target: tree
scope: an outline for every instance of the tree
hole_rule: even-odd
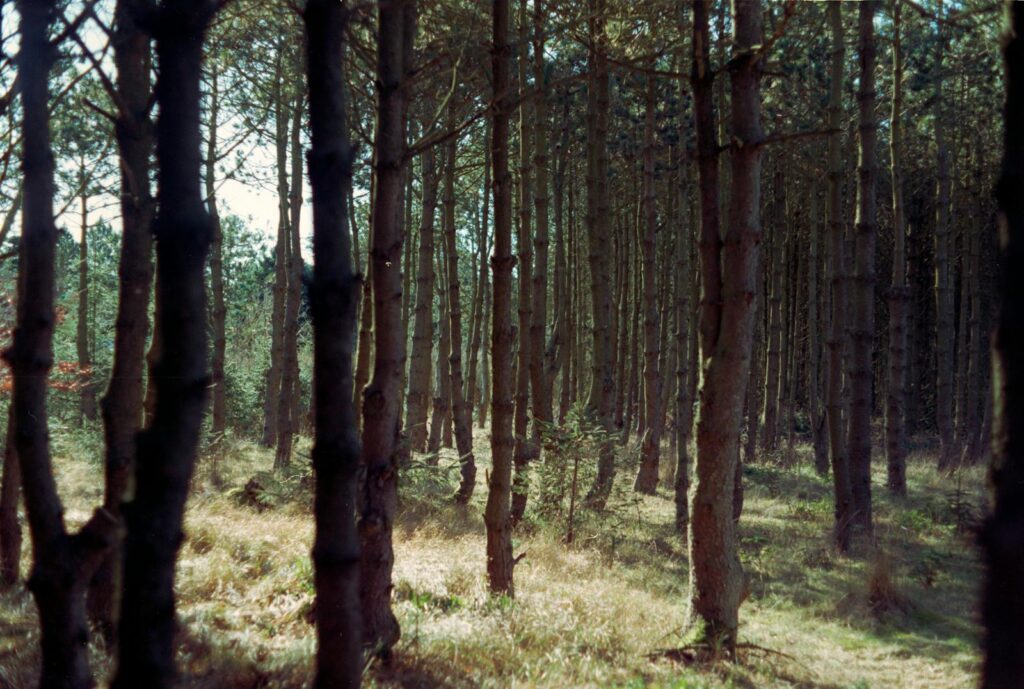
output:
[[[885,431],[889,490],[896,495],[906,495],[906,450],[905,413],[907,342],[907,305],[910,293],[906,283],[905,221],[903,197],[901,159],[902,152],[903,56],[901,37],[901,3],[895,2],[892,9],[893,33],[893,53],[891,117],[890,122],[890,160],[892,187],[893,232],[894,238],[892,282],[889,294],[889,361]]]
[[[54,218],[54,160],[51,148],[48,76],[57,51],[48,36],[57,8],[50,0],[19,0],[17,8],[21,17],[18,64],[22,110],[22,159],[24,199],[20,248],[17,317],[11,347],[3,354],[13,374],[12,409],[15,442],[35,560],[28,582],[39,612],[42,671],[38,685],[43,689],[87,689],[93,685],[88,663],[85,593],[89,581],[112,542],[119,522],[115,516],[100,507],[78,533],[68,534],[52,471],[47,412],[47,380],[53,361],[53,335],[55,323],[55,262],[57,230]]]
[[[119,0],[115,9],[114,61],[117,69],[118,125],[115,129],[120,158],[122,239],[119,267],[118,307],[113,366],[107,391],[101,401],[105,447],[104,509],[119,516],[135,466],[136,453],[135,438],[141,427],[146,343],[149,321],[148,312],[153,274],[151,225],[154,207],[149,181],[150,157],[153,147],[153,130],[149,112],[151,94],[149,39],[138,23],[140,0]],[[109,646],[115,637],[123,572],[123,546],[119,541],[94,576],[89,595],[89,615],[105,636]]]
[[[842,193],[841,186],[842,166],[839,137],[842,114],[842,89],[844,48],[841,1],[833,0],[828,3],[828,18],[831,36],[830,84],[827,117],[829,131],[827,161],[827,206],[829,239],[831,299],[830,330],[828,340],[828,367],[826,387],[826,409],[834,493],[834,522],[833,539],[838,550],[845,553],[849,548],[850,528],[853,511],[853,500],[843,420],[842,385],[842,366],[846,347],[845,334],[846,287],[844,275],[846,262],[842,220]]]
[[[387,654],[400,636],[399,626],[391,607],[393,557],[392,532],[397,500],[397,453],[399,448],[401,387],[405,358],[405,335],[401,328],[402,187],[405,174],[405,114],[406,98],[405,81],[408,75],[416,5],[415,0],[378,3],[377,124],[375,135],[375,192],[370,256],[372,285],[374,361],[371,381],[362,394],[362,463],[367,471],[361,494],[359,527],[361,551],[360,601],[363,620],[363,639],[368,646]]]
[[[852,349],[849,359],[849,375],[851,391],[848,448],[855,522],[869,535],[872,530],[871,467],[871,424],[873,373],[872,358],[874,334],[875,237],[877,221],[876,184],[876,151],[877,125],[874,118],[875,100],[875,53],[874,24],[875,0],[866,0],[859,4],[859,26],[858,55],[860,66],[858,100],[859,120],[859,148],[856,221],[855,226],[855,264],[853,304],[850,334]]]
[[[493,297],[491,343],[491,413],[492,417],[491,434],[492,466],[488,483],[488,495],[485,510],[487,570],[490,591],[514,596],[510,505],[512,464],[514,443],[512,423],[513,409],[511,291],[511,275],[515,261],[511,249],[511,180],[508,167],[509,122],[512,105],[508,62],[511,51],[508,41],[509,25],[509,0],[495,0],[492,4],[492,51],[493,99],[491,134],[491,158],[493,175],[494,249],[491,259]]]
[[[159,5],[152,26],[160,75],[154,91],[160,114],[155,127],[159,209],[152,224],[157,244],[157,329],[161,337],[151,383],[155,388],[155,409],[151,425],[137,437],[140,461],[135,466],[135,497],[125,510],[126,527],[124,584],[117,672],[111,687],[122,689],[144,685],[160,689],[171,686],[174,678],[174,585],[175,563],[182,536],[184,508],[195,463],[208,386],[206,313],[204,267],[213,229],[200,187],[200,85],[203,38],[218,5],[212,0],[190,0]]]
[[[739,435],[743,409],[743,394],[749,374],[755,314],[750,296],[755,292],[760,236],[760,176],[762,143],[760,85],[763,54],[754,48],[763,41],[761,6],[757,0],[733,5],[734,53],[729,65],[733,146],[730,151],[729,226],[721,242],[702,226],[702,266],[721,265],[721,271],[708,271],[701,276],[708,313],[702,313],[701,358],[704,367],[698,420],[696,473],[690,511],[689,552],[691,565],[690,604],[698,638],[731,654],[735,648],[739,611],[746,585],[737,550],[737,535],[733,512],[733,487],[739,455]],[[705,178],[710,158],[707,115],[714,112],[704,100],[711,96],[705,80],[702,84],[701,101],[695,101],[699,149],[702,153],[701,186],[702,221],[717,211],[717,194]],[[694,81],[698,84],[707,73],[708,20],[706,3],[694,0]],[[719,307],[713,307],[707,295],[720,295]]]
[[[360,448],[352,394],[356,315],[361,285],[351,263],[351,241],[346,208],[352,177],[353,148],[349,144],[345,108],[345,77],[344,56],[348,7],[334,0],[309,0],[303,13],[306,35],[306,64],[309,96],[311,143],[308,154],[309,176],[313,197],[313,278],[310,290],[313,325],[315,401],[313,463],[316,479],[314,512],[317,526],[313,550],[317,599],[316,618],[318,634],[317,665],[314,687],[318,689],[359,687],[362,673],[362,622],[359,601],[359,540],[355,518]]]
[[[1008,689],[1017,685],[1024,674],[1024,601],[1019,594],[1019,585],[1024,575],[1024,550],[1020,546],[1024,533],[1024,447],[1021,442],[1024,431],[1024,320],[1024,132],[1019,125],[1024,117],[1024,5],[1008,2],[1009,32],[1004,51],[1007,84],[1004,111],[1004,147],[1000,178],[996,187],[1001,238],[999,287],[1001,299],[992,350],[993,368],[992,390],[994,405],[993,461],[991,475],[994,501],[991,513],[986,517],[981,533],[986,573],[982,603],[984,657],[981,682],[982,689]]]

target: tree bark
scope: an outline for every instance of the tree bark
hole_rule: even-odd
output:
[[[814,454],[814,464],[816,472],[819,476],[827,476],[829,469],[829,462],[825,421],[821,406],[821,350],[820,335],[822,311],[819,307],[819,276],[821,265],[819,257],[820,235],[821,234],[819,188],[813,181],[810,196],[811,218],[809,228],[808,297],[807,306],[809,360],[807,401]]]
[[[274,447],[277,443],[278,419],[277,414],[280,396],[284,342],[285,304],[288,279],[289,207],[287,113],[284,84],[284,40],[278,45],[277,72],[275,76],[273,97],[274,103],[275,139],[278,209],[279,214],[274,258],[275,274],[272,309],[270,365],[267,371],[264,399],[264,422],[261,443],[264,447]]]
[[[995,190],[999,206],[1001,263],[999,280],[1000,302],[992,352],[994,419],[991,478],[994,502],[991,513],[986,517],[980,536],[987,571],[982,600],[983,642],[982,689],[1009,689],[1018,685],[1024,673],[1024,598],[1020,597],[1019,586],[1024,577],[1024,388],[1024,216],[1024,132],[1019,125],[1024,119],[1024,6],[1008,1],[1009,32],[1004,49],[1007,89],[1004,114],[1004,149],[1000,179]]]
[[[203,37],[218,4],[210,0],[193,0],[160,7],[155,34],[160,76],[155,90],[160,114],[156,127],[156,150],[158,167],[159,209],[153,224],[157,245],[159,359],[153,368],[157,402],[151,427],[138,436],[139,456],[146,459],[136,466],[135,497],[126,508],[125,572],[118,668],[112,687],[122,689],[144,685],[158,689],[172,686],[174,671],[174,573],[177,551],[183,539],[182,526],[185,503],[195,462],[208,385],[204,266],[213,228],[200,189],[200,81]]]
[[[771,270],[768,301],[769,305],[767,336],[767,362],[766,366],[763,423],[761,431],[761,448],[766,451],[775,451],[778,446],[779,416],[779,402],[782,376],[780,363],[783,335],[782,307],[784,287],[784,248],[786,225],[783,162],[776,157],[773,179],[771,208],[772,234],[770,241]]]
[[[953,417],[954,391],[954,304],[950,265],[950,248],[949,205],[950,189],[949,156],[947,148],[943,94],[943,61],[944,24],[937,21],[934,92],[933,96],[934,118],[934,133],[937,161],[936,205],[934,239],[936,331],[935,337],[936,365],[936,422],[940,441],[939,470],[951,471],[960,455],[955,448]],[[943,14],[941,1],[938,6],[938,14]]]
[[[212,414],[210,431],[215,444],[220,442],[226,430],[225,358],[226,354],[226,312],[222,247],[223,243],[222,230],[216,195],[216,172],[218,121],[220,113],[220,97],[217,67],[214,60],[210,60],[210,90],[208,96],[208,117],[204,180],[206,201],[212,228],[209,263],[210,267],[212,304],[211,323],[212,340],[211,379]],[[214,482],[218,481],[216,462],[214,458],[213,473]]]
[[[744,392],[749,374],[755,314],[752,297],[755,293],[760,236],[760,179],[762,143],[760,85],[762,57],[757,49],[763,39],[760,1],[734,4],[733,27],[734,54],[729,64],[734,145],[731,152],[729,224],[724,243],[702,226],[702,265],[722,269],[705,271],[702,276],[708,313],[703,313],[701,351],[704,370],[697,435],[697,465],[690,512],[689,552],[691,565],[690,602],[697,637],[733,655],[737,636],[739,607],[744,597],[745,579],[738,555],[734,499]],[[694,83],[701,184],[702,220],[718,214],[717,186],[706,178],[714,139],[707,44],[709,35],[706,3],[694,1]],[[721,295],[721,299],[708,300],[708,295]]]
[[[87,689],[93,686],[88,661],[85,591],[89,581],[115,537],[119,523],[116,517],[100,507],[77,534],[67,533],[62,508],[52,470],[47,412],[47,378],[53,362],[53,337],[55,325],[55,267],[57,232],[53,211],[54,191],[54,165],[49,126],[49,73],[57,52],[47,36],[57,7],[49,0],[18,0],[17,7],[20,17],[20,49],[17,60],[22,110],[21,134],[24,199],[19,259],[17,315],[11,346],[3,355],[12,370],[13,385],[11,404],[15,441],[34,556],[28,587],[35,599],[39,615],[41,662],[39,685],[42,689]]]
[[[842,166],[839,133],[842,115],[842,92],[844,45],[842,18],[842,6],[840,0],[831,0],[827,8],[832,41],[828,111],[828,126],[831,132],[828,139],[828,185],[827,208],[829,231],[831,302],[830,332],[828,342],[828,374],[826,386],[826,408],[834,493],[834,519],[833,540],[840,553],[849,550],[850,529],[853,512],[853,501],[843,417],[842,367],[846,345],[845,315],[847,306],[845,278],[845,251],[842,220],[842,190],[840,184]]]
[[[351,242],[346,210],[355,151],[349,144],[346,124],[344,54],[348,8],[334,0],[309,0],[304,11],[306,38],[306,64],[309,94],[311,143],[308,159],[313,211],[313,277],[310,292],[313,326],[315,405],[312,459],[315,475],[315,532],[313,554],[318,642],[314,689],[359,688],[362,675],[362,622],[359,604],[359,542],[355,519],[360,449],[353,398],[351,394],[357,307],[361,285],[351,261]]]
[[[512,106],[508,63],[512,49],[508,42],[509,26],[509,0],[495,0],[492,4],[492,76],[493,90],[491,158],[493,167],[494,249],[491,259],[493,282],[493,299],[491,345],[492,359],[492,416],[491,439],[492,461],[485,512],[487,567],[490,592],[514,596],[510,507],[512,462],[514,445],[513,414],[511,276],[515,262],[511,245],[511,180],[508,168],[509,119]]]
[[[533,156],[531,101],[533,94],[527,83],[528,46],[529,42],[527,0],[519,0],[518,35],[519,145],[519,219],[516,239],[518,300],[516,386],[514,421],[515,446],[514,451],[514,479],[512,489],[511,518],[513,527],[521,520],[525,512],[529,488],[529,464],[536,457],[537,451],[529,436],[530,384],[530,369],[533,364],[534,354],[531,350],[532,338],[530,332],[532,321],[532,221],[533,189],[531,179]]]
[[[655,494],[658,482],[662,424],[660,366],[661,345],[659,327],[658,297],[656,279],[657,234],[657,214],[655,180],[655,78],[649,73],[646,78],[645,102],[643,166],[643,230],[640,246],[642,253],[642,293],[644,364],[643,369],[645,414],[647,426],[641,442],[641,462],[634,486],[635,491],[647,494]]]
[[[21,483],[14,428],[14,409],[9,407],[7,418],[4,447],[2,483],[0,483],[0,585],[9,586],[17,583],[20,576],[20,568],[22,537],[22,532],[18,514],[18,507],[21,495]]]
[[[427,149],[421,156],[423,196],[419,230],[419,240],[412,348],[410,360],[409,385],[406,408],[406,422],[411,450],[421,452],[426,451],[427,429],[427,413],[430,399],[431,383],[431,358],[433,346],[434,241],[434,219],[437,196],[437,176],[435,170],[435,157],[433,149]]]
[[[397,501],[397,456],[400,438],[400,397],[405,358],[405,333],[401,331],[402,253],[401,198],[405,164],[405,123],[407,51],[413,37],[405,15],[416,11],[416,0],[400,0],[378,4],[377,125],[375,136],[375,190],[371,258],[374,358],[372,378],[363,393],[362,463],[366,472],[361,498],[359,528],[362,553],[360,592],[364,643],[387,656],[401,633],[391,606],[393,556],[392,533]]]
[[[95,421],[97,414],[96,393],[92,372],[92,361],[89,338],[90,330],[89,324],[90,304],[88,245],[88,194],[86,190],[87,182],[83,159],[80,200],[81,222],[81,237],[79,246],[76,345],[80,383],[79,426],[84,420]]]
[[[889,297],[889,361],[885,433],[888,473],[887,487],[891,493],[902,496],[906,494],[906,441],[905,416],[907,341],[907,305],[910,294],[906,281],[905,223],[902,182],[902,106],[903,56],[901,38],[901,3],[893,3],[893,86],[890,128],[890,150],[894,240],[892,280]]]
[[[121,103],[115,128],[120,160],[120,200],[122,239],[119,267],[118,309],[114,338],[114,356],[109,385],[101,402],[105,447],[104,509],[120,516],[136,460],[136,437],[141,427],[149,306],[153,274],[151,226],[154,208],[149,181],[153,134],[150,112],[150,53],[149,38],[138,24],[139,0],[120,0],[115,7],[114,61],[117,69],[117,89]],[[98,569],[90,586],[88,604],[90,617],[112,650],[116,637],[123,577],[123,543],[117,542]]]
[[[609,439],[602,443],[599,451],[597,476],[587,496],[587,504],[596,509],[602,509],[611,490],[615,472],[614,446],[610,435],[613,431],[614,359],[614,342],[612,338],[612,321],[615,317],[609,280],[611,276],[609,250],[608,154],[607,145],[609,101],[608,93],[607,38],[605,23],[606,0],[588,0],[588,25],[590,35],[588,105],[587,207],[586,220],[589,243],[589,256],[593,321],[592,325],[593,339],[591,382],[587,403],[588,412],[609,435]]]
[[[859,4],[859,30],[858,55],[860,66],[858,100],[859,118],[859,159],[858,170],[854,289],[854,294],[850,334],[852,347],[849,374],[851,394],[848,447],[855,523],[867,534],[872,533],[871,460],[871,427],[873,368],[875,257],[875,240],[877,221],[876,182],[876,153],[877,125],[875,119],[875,63],[876,49],[874,31],[875,0],[866,0]]]

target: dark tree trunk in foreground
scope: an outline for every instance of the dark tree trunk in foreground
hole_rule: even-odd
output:
[[[399,450],[401,389],[405,359],[405,334],[401,327],[402,276],[401,271],[402,243],[401,200],[405,166],[405,92],[404,85],[407,44],[412,44],[405,14],[415,12],[415,0],[397,0],[378,4],[377,126],[375,136],[375,191],[371,248],[374,358],[372,377],[363,394],[362,460],[366,473],[361,496],[359,529],[362,553],[360,590],[364,643],[386,655],[401,636],[399,626],[391,607],[392,575],[394,560],[392,533],[397,503],[397,455]]]
[[[160,334],[159,357],[152,371],[157,400],[152,423],[139,437],[134,500],[126,506],[125,572],[118,668],[112,688],[127,689],[142,686],[163,689],[174,683],[175,561],[183,538],[182,525],[185,504],[196,457],[209,384],[204,269],[212,228],[200,186],[200,81],[204,33],[218,5],[212,0],[190,0],[161,6],[154,22],[159,74],[155,95],[160,114],[156,127],[156,149],[159,210],[152,225],[157,244],[157,329]]]
[[[315,689],[348,689],[360,686],[362,670],[361,615],[359,605],[359,544],[355,515],[360,447],[353,400],[351,395],[357,307],[361,285],[351,263],[351,240],[346,207],[352,176],[353,149],[348,143],[344,96],[346,90],[343,55],[348,10],[337,0],[309,0],[304,11],[310,112],[311,147],[308,156],[313,215],[313,279],[310,291],[313,326],[315,403],[312,459],[315,475],[315,506],[316,532],[312,556],[315,568],[317,641]]]
[[[696,638],[732,654],[736,643],[739,607],[743,599],[744,577],[738,554],[737,531],[733,510],[735,477],[739,458],[739,433],[742,420],[744,392],[749,375],[755,312],[751,295],[755,294],[760,236],[761,108],[760,83],[763,56],[756,48],[763,40],[760,2],[754,0],[734,5],[734,55],[729,64],[734,145],[731,151],[731,186],[728,230],[722,243],[711,241],[702,226],[702,264],[722,263],[719,285],[708,284],[716,274],[702,274],[706,293],[720,293],[722,306],[703,319],[701,349],[704,370],[697,435],[697,464],[690,513],[689,549],[691,566],[690,601]],[[699,0],[694,3],[694,49],[708,41],[706,4]],[[704,204],[719,201],[713,189],[701,188],[702,219],[712,213]],[[705,58],[695,61],[695,82],[709,69]],[[708,134],[707,121],[696,129],[701,140]],[[706,139],[697,145],[707,152]]]
[[[1019,686],[1024,673],[1024,598],[1020,594],[1020,585],[1024,578],[1024,128],[1020,127],[1024,119],[1024,5],[1008,1],[1007,8],[1010,19],[1010,34],[1004,50],[1007,90],[1004,117],[1004,152],[1001,175],[996,192],[1000,210],[1001,259],[1000,292],[1001,301],[993,344],[993,380],[994,418],[991,479],[994,491],[993,512],[986,518],[981,536],[987,570],[982,606],[985,657],[982,664],[982,689],[1011,689]]]
[[[13,374],[12,408],[16,447],[24,488],[24,498],[33,546],[33,567],[27,586],[35,598],[39,616],[41,660],[40,688],[45,689],[87,689],[93,686],[88,660],[85,594],[88,582],[112,541],[118,524],[115,516],[100,508],[78,534],[68,534],[52,469],[47,412],[47,383],[53,360],[53,337],[55,325],[55,263],[57,232],[53,211],[54,191],[54,164],[49,131],[49,73],[56,53],[47,36],[56,10],[54,2],[43,0],[19,0],[17,8],[21,17],[18,74],[21,86],[24,202],[20,248],[17,316],[11,346],[4,354]]]
[[[491,372],[492,378],[491,407],[492,419],[491,434],[492,466],[489,477],[488,494],[484,517],[487,536],[487,572],[490,592],[514,595],[512,545],[510,512],[513,438],[512,320],[511,309],[512,269],[515,263],[511,243],[511,178],[508,167],[509,118],[512,107],[510,90],[509,63],[511,48],[508,42],[509,24],[509,0],[495,0],[492,4],[492,61],[493,91],[491,156],[493,171],[494,233],[494,250],[491,258],[493,298],[491,344]]]
[[[877,220],[876,187],[876,152],[877,126],[875,119],[875,56],[874,19],[876,4],[875,0],[863,0],[859,5],[859,37],[858,54],[860,66],[858,99],[859,119],[859,153],[856,220],[855,225],[855,264],[852,321],[850,331],[852,350],[849,358],[851,395],[848,448],[855,523],[868,535],[872,530],[871,460],[871,424],[873,373],[875,254],[875,239]]]
[[[119,280],[117,321],[114,336],[114,356],[109,386],[101,402],[105,447],[105,477],[104,508],[119,516],[136,460],[136,436],[141,427],[144,392],[145,358],[149,322],[148,311],[153,273],[151,224],[153,213],[153,200],[149,183],[150,157],[153,146],[152,124],[149,113],[151,93],[149,39],[136,22],[140,0],[119,0],[115,12],[114,60],[118,73],[117,90],[122,104],[115,129],[120,157],[122,242],[118,273]],[[123,574],[123,544],[117,543],[94,576],[89,593],[89,614],[110,646],[115,639]]]

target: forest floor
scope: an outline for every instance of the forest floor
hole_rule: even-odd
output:
[[[830,483],[813,474],[808,446],[798,446],[789,467],[766,463],[745,467],[745,504],[740,526],[743,567],[751,578],[751,593],[741,609],[741,641],[748,643],[735,662],[686,663],[661,652],[684,644],[687,585],[686,546],[674,532],[672,495],[663,487],[656,496],[638,498],[623,486],[603,514],[576,514],[574,544],[564,544],[565,514],[543,519],[531,515],[517,531],[515,552],[526,554],[515,570],[516,600],[491,598],[486,591],[482,505],[486,493],[487,435],[479,430],[476,440],[479,470],[476,498],[465,512],[448,504],[457,476],[454,451],[443,451],[440,469],[418,463],[403,476],[401,513],[395,533],[395,606],[403,634],[389,665],[371,664],[366,675],[369,688],[485,687],[744,688],[797,687],[809,689],[955,688],[975,685],[979,662],[976,608],[980,569],[970,530],[980,511],[984,472],[974,468],[953,479],[935,474],[932,448],[915,449],[909,468],[910,498],[894,500],[884,489],[884,462],[876,455],[875,494],[876,544],[861,543],[852,557],[838,557],[828,545],[832,511]],[[232,443],[219,463],[222,488],[212,488],[208,460],[199,469],[189,507],[178,572],[181,686],[198,688],[301,687],[309,685],[315,641],[310,619],[313,591],[309,552],[313,529],[310,508],[307,442],[296,454],[296,474],[282,480],[271,475],[273,453],[244,443]],[[37,676],[38,646],[34,605],[23,585],[0,594],[0,689],[29,689]],[[55,436],[56,469],[70,524],[82,523],[101,496],[100,463],[70,439]],[[110,670],[102,649],[93,649],[94,666],[101,680]],[[632,465],[624,458],[617,483],[632,485]],[[26,544],[23,573],[28,571],[30,551]]]

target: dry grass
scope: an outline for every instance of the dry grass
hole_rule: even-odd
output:
[[[896,687],[940,689],[974,685],[978,661],[974,613],[978,568],[970,541],[958,531],[947,480],[934,475],[928,456],[915,457],[910,470],[911,498],[892,500],[876,482],[876,536],[849,559],[836,557],[827,541],[831,515],[829,484],[812,475],[806,448],[799,447],[796,467],[747,467],[745,512],[741,524],[744,566],[751,576],[752,592],[741,611],[742,640],[786,655],[750,648],[736,662],[691,667],[647,656],[680,644],[684,635],[687,580],[686,546],[672,533],[672,500],[667,492],[638,500],[623,492],[610,514],[580,518],[576,545],[561,543],[563,517],[527,521],[514,549],[527,554],[516,570],[516,600],[493,599],[486,591],[481,510],[486,472],[481,469],[476,501],[464,512],[446,504],[450,473],[421,469],[403,481],[403,514],[396,530],[395,607],[404,632],[390,667],[371,666],[366,675],[368,687],[665,687],[790,687],[837,689]],[[259,510],[238,496],[238,488],[272,464],[272,453],[236,443],[219,464],[230,492],[213,492],[201,469],[190,505],[178,570],[182,684],[189,687],[306,687],[315,643],[309,616],[313,596],[309,549],[313,531],[303,476],[268,487],[269,502]],[[23,689],[32,686],[38,656],[33,603],[22,589],[0,596],[0,688]],[[99,466],[73,454],[58,463],[58,477],[72,523],[85,518],[99,494]],[[979,499],[982,474],[972,469],[962,480],[969,501]],[[110,670],[97,648],[94,663],[101,678]],[[478,436],[478,456],[486,457],[486,436]],[[301,443],[295,463],[303,463],[309,446]],[[451,465],[454,456],[446,452],[441,465]]]

